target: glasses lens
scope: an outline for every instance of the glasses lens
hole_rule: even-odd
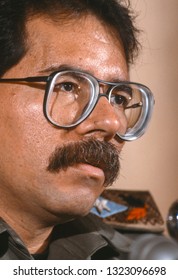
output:
[[[46,108],[48,117],[51,119],[54,124],[67,127],[77,123],[87,114],[90,109],[92,101],[94,95],[93,84],[88,77],[78,72],[63,71],[59,73],[54,77],[53,81],[49,90],[48,98]]]
[[[47,92],[48,93],[45,100],[45,113],[48,120],[55,125],[61,127],[71,127],[80,123],[90,114],[97,102],[99,93],[99,85],[96,79],[88,74],[75,71],[62,71],[55,74],[53,77]],[[141,136],[145,131],[151,116],[154,103],[154,99],[152,94],[148,88],[140,84],[126,82],[124,83],[120,83],[111,87],[108,98],[118,116],[118,119],[121,125],[117,134],[122,139],[127,141],[134,140]]]
[[[127,140],[133,140],[139,137],[143,134],[149,120],[153,105],[153,97],[151,93],[148,88],[144,86],[139,84],[129,83],[119,84],[113,88],[110,94],[110,101],[118,115],[120,119],[121,125],[121,130],[117,132],[122,139]]]

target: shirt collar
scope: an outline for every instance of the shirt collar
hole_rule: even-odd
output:
[[[79,220],[78,220],[54,227],[52,239],[49,245],[49,252],[48,259],[53,260],[58,259],[62,260],[72,259],[70,260],[88,259],[98,250],[103,247],[107,246],[107,242],[98,232],[93,229],[88,230],[87,227],[88,227],[87,223],[84,223]],[[20,252],[28,258],[28,259],[32,259],[32,257],[29,253],[25,245],[18,235],[14,231],[3,219],[0,219],[0,235],[5,232],[11,237],[9,239],[11,244],[13,244],[13,248],[19,256]]]

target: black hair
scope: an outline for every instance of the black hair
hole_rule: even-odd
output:
[[[4,74],[9,69],[14,65],[18,63],[25,54],[27,50],[26,41],[26,32],[25,28],[27,19],[31,16],[36,15],[48,15],[52,20],[57,20],[63,17],[64,15],[75,18],[80,18],[82,15],[93,14],[99,19],[107,25],[115,29],[122,42],[124,48],[127,64],[132,63],[139,49],[139,44],[137,40],[137,35],[138,31],[134,25],[134,18],[130,10],[129,2],[127,1],[128,5],[123,4],[121,0],[17,0],[0,0],[0,76]]]

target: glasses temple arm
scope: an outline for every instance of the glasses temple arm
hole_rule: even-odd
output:
[[[48,78],[48,76],[38,76],[36,77],[17,78],[10,78],[0,79],[0,83],[15,82],[46,82]]]
[[[126,109],[135,108],[142,107],[143,106],[142,102],[138,102],[140,103],[136,103],[132,105],[125,108]]]

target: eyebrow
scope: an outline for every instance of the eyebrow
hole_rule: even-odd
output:
[[[69,71],[67,70],[83,72],[95,77],[96,79],[100,80],[102,79],[98,79],[100,78],[94,76],[92,72],[87,70],[86,72],[84,69],[83,69],[79,67],[75,67],[71,65],[66,64],[63,64],[59,65],[54,65],[39,71],[39,73],[47,74],[51,74],[52,72],[59,71],[65,71],[65,70]],[[118,78],[114,78],[116,79],[113,79],[107,82],[118,83],[125,82],[128,80],[123,80]]]
[[[49,67],[39,71],[39,73],[44,73],[49,74],[56,71],[72,70],[76,71],[79,70],[77,71],[82,71],[82,70],[76,67],[70,66],[72,65],[63,64],[61,65],[53,65]]]

